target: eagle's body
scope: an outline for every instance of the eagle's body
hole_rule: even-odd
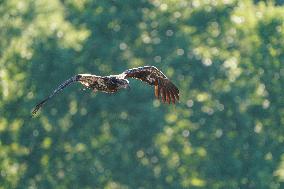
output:
[[[77,77],[79,82],[87,88],[90,89],[92,89],[94,92],[99,91],[107,93],[114,93],[118,91],[120,89],[124,87],[128,87],[128,80],[119,78],[118,75],[106,76],[99,76],[88,74],[80,74],[74,77]]]
[[[32,113],[34,114],[50,99],[56,94],[65,88],[65,87],[74,82],[80,82],[84,86],[89,89],[91,89],[95,92],[99,91],[107,93],[114,93],[124,88],[129,88],[129,82],[126,78],[133,78],[138,79],[147,83],[155,86],[155,95],[157,98],[161,98],[163,102],[174,103],[179,100],[179,91],[177,87],[159,70],[153,66],[143,66],[145,67],[140,67],[127,70],[122,73],[118,75],[103,76],[99,76],[90,74],[79,74],[69,79],[64,82],[56,89],[45,99],[38,104],[37,104]]]

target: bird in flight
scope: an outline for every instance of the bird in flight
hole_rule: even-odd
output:
[[[163,102],[174,103],[179,100],[179,91],[177,87],[159,70],[153,66],[145,66],[143,67],[139,67],[127,70],[120,74],[116,75],[104,76],[100,76],[89,74],[79,74],[72,77],[67,80],[61,84],[46,98],[37,104],[33,110],[32,113],[34,116],[40,108],[50,99],[69,85],[74,82],[79,82],[85,87],[92,90],[95,92],[99,91],[107,93],[114,93],[121,89],[125,89],[129,88],[129,82],[126,78],[131,78],[138,79],[150,85],[154,86],[155,96]]]

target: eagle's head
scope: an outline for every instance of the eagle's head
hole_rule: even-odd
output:
[[[118,79],[117,81],[119,89],[124,89],[122,88],[129,89],[130,89],[129,81],[126,79]]]

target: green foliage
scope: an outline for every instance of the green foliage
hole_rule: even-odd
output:
[[[219,189],[236,188],[279,189],[284,187],[284,50],[284,8],[280,0],[274,2],[241,0],[242,1],[226,0],[194,0],[190,1],[180,0],[103,1],[89,0],[38,0],[5,0],[0,2],[0,170],[0,188],[176,188],[206,188]],[[128,68],[145,65],[154,65],[163,70],[180,89],[181,97],[180,103],[174,106],[164,105],[154,99],[153,90],[137,81],[132,81],[132,90],[109,95],[80,90],[80,85],[71,86],[45,106],[38,117],[31,119],[30,112],[35,104],[46,96],[61,82],[78,73],[92,73],[100,75],[119,73]]]

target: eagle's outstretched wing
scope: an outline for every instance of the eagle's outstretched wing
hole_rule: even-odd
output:
[[[155,95],[157,98],[161,98],[163,102],[174,103],[179,100],[179,91],[177,87],[159,70],[156,67],[152,66],[143,66],[145,67],[141,67],[125,70],[121,75],[125,78],[135,78],[155,86]]]
[[[64,89],[66,87],[72,83],[77,81],[84,85],[85,87],[89,88],[94,89],[94,85],[100,77],[98,76],[93,75],[89,74],[79,74],[75,76],[70,78],[61,84],[46,98],[40,102],[36,105],[32,112],[32,115],[35,115],[40,108],[49,100]]]

